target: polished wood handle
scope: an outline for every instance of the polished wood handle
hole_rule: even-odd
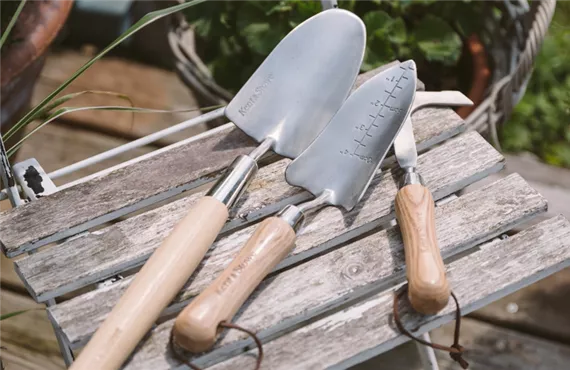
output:
[[[175,322],[173,330],[173,339],[175,344],[191,352],[198,353],[210,349],[213,345],[219,332],[219,323],[223,321],[230,321],[248,297],[263,279],[291,250],[294,246],[295,238],[295,231],[288,223],[277,217],[272,217],[263,221],[255,231],[238,255],[215,281],[209,286],[180,313]]]
[[[106,319],[72,365],[72,370],[105,370],[118,369],[128,357],[137,344],[154,324],[160,314],[180,290],[195,270],[227,220],[228,214],[226,206],[222,202],[207,196],[200,200],[177,225],[145,264]]]
[[[404,243],[408,285],[408,295],[411,304],[416,311],[426,314],[435,314],[447,305],[450,294],[450,289],[446,276],[444,264],[438,246],[435,227],[434,202],[430,191],[425,187],[419,184],[411,184],[400,189],[396,197],[395,204],[396,214]]]

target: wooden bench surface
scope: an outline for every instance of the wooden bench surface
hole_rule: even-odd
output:
[[[230,124],[147,155],[137,161],[110,170],[54,194],[0,215],[0,241],[6,254],[13,256],[45,246],[16,262],[17,271],[36,301],[55,299],[63,301],[47,309],[51,320],[70,348],[81,349],[107,315],[140,267],[202,192],[187,195],[158,206],[159,202],[213,180],[235,155],[249,151],[253,143]],[[235,318],[235,323],[256,331],[265,344],[266,358],[262,367],[268,369],[319,368],[346,368],[385,351],[407,340],[391,324],[392,288],[406,281],[402,241],[394,220],[393,202],[401,172],[391,157],[384,162],[360,204],[349,213],[330,206],[310,217],[299,231],[295,249],[260,286]],[[447,266],[450,281],[465,314],[570,264],[570,224],[562,217],[551,218],[505,240],[496,238],[546,210],[546,201],[516,173],[457,198],[453,194],[504,167],[504,158],[476,132],[463,133],[465,124],[451,109],[425,108],[413,115],[414,130],[420,152],[418,168],[437,201],[452,195],[436,208],[437,235]],[[309,193],[287,185],[282,174],[289,161],[283,158],[263,167],[229,217],[226,227],[186,286],[164,312],[160,324],[143,340],[125,369],[166,369],[183,367],[171,354],[167,347],[173,316],[213,280],[234,257],[262,218],[277,212],[284,205],[309,200]],[[221,369],[253,367],[252,357],[243,353],[252,347],[252,341],[239,332],[229,331],[209,353],[190,358],[198,365]],[[421,333],[451,321],[453,308],[451,304],[438,315],[426,317],[414,315],[404,306],[403,323]],[[95,288],[95,283],[122,272],[126,278],[107,286]],[[360,83],[378,70],[358,78]],[[120,218],[109,225],[101,224]]]

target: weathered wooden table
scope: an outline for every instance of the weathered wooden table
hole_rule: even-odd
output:
[[[15,264],[32,297],[49,305],[48,311],[67,361],[86,343],[129,284],[134,274],[188,209],[205,192],[198,187],[214,180],[235,156],[250,151],[255,143],[229,124],[101,172],[53,194],[0,214],[0,239],[4,253],[11,257],[29,253]],[[299,233],[295,249],[261,285],[235,319],[236,323],[257,332],[264,343],[264,369],[346,368],[386,351],[408,340],[395,329],[391,315],[394,288],[405,282],[403,246],[395,221],[393,204],[400,172],[392,157],[387,158],[362,201],[351,213],[331,207],[321,210]],[[463,188],[503,168],[504,158],[476,132],[467,132],[464,122],[450,109],[430,108],[419,111],[412,117],[419,151],[419,170],[438,203],[436,218],[438,239],[446,262],[450,283],[461,304],[464,315],[570,265],[570,222],[561,216],[541,222],[513,235],[505,236],[510,230],[546,210],[547,202],[516,173],[468,194],[456,195]],[[289,160],[270,157],[233,212],[224,230],[196,272],[128,362],[126,369],[165,369],[185,367],[169,352],[168,341],[174,315],[219,274],[247,239],[260,219],[278,211],[282,206],[307,200],[310,194],[286,184],[283,174]],[[192,358],[193,363],[215,369],[253,368],[255,348],[250,338],[239,332],[229,331],[211,352]],[[405,326],[419,335],[453,320],[454,310],[452,302],[440,314],[428,317],[415,314],[406,306],[401,309]],[[359,77],[360,84],[371,73]]]

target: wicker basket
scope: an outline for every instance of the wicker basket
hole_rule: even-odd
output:
[[[498,146],[496,130],[497,125],[506,121],[523,95],[532,71],[532,67],[554,13],[556,0],[533,1],[530,6],[526,0],[510,1],[504,0],[488,2],[489,20],[479,37],[484,46],[483,53],[487,56],[492,67],[485,86],[479,86],[481,100],[476,102],[477,106],[465,117],[470,129],[488,133],[494,144]],[[216,83],[208,69],[196,53],[193,32],[181,14],[174,22],[169,34],[169,43],[175,57],[175,67],[182,81],[199,96],[200,103],[207,105],[218,104],[225,104],[231,100],[232,94]],[[501,18],[491,16],[492,8],[501,8]],[[336,1],[322,1],[324,9],[333,6]]]

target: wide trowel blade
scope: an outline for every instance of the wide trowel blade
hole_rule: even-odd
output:
[[[287,167],[286,176],[288,183],[305,188],[315,196],[319,196],[325,192],[329,193],[328,204],[339,205],[348,210],[352,209],[363,195],[410,111],[416,90],[416,67],[414,62],[410,60],[383,71],[365,83],[351,95],[316,140],[296,159]]]
[[[358,74],[364,53],[366,33],[364,25],[358,17],[348,11],[337,9],[331,9],[320,13],[303,22],[287,35],[275,48],[227,106],[225,115],[247,134],[259,142],[270,137],[275,140],[272,148],[276,153],[291,158],[298,156],[318,135],[345,101]]]

